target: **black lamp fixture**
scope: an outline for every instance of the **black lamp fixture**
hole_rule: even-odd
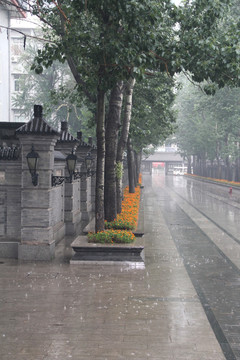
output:
[[[91,152],[88,152],[84,160],[85,161],[85,165],[87,170],[87,176],[90,177],[88,176],[93,176],[95,173],[95,171],[91,169],[93,165],[94,159],[92,155],[91,156]]]
[[[34,149],[34,145],[32,144],[31,152],[28,153],[26,157],[27,158],[27,162],[30,174],[31,174],[32,180],[32,184],[35,186],[39,185],[38,184],[38,175],[36,171],[37,171],[37,165],[39,157],[39,155]]]
[[[70,176],[70,182],[72,182],[72,178],[75,172],[76,165],[77,161],[77,157],[74,153],[74,151],[72,148],[72,153],[67,156],[66,159],[67,168]]]
[[[86,168],[87,171],[79,172],[75,172],[77,161],[77,157],[74,153],[74,151],[72,148],[72,153],[67,156],[66,159],[66,163],[69,175],[70,176],[52,176],[52,186],[55,186],[60,185],[64,182],[68,183],[72,183],[73,180],[76,180],[82,178],[83,176],[87,176],[87,177],[95,175],[95,171],[91,170],[91,168],[93,164],[93,158],[90,152],[86,155],[84,159],[81,159],[82,163],[84,160]]]
[[[52,186],[55,186],[60,185],[64,182],[68,183],[72,183],[74,173],[75,173],[76,164],[77,160],[77,156],[74,154],[74,150],[72,148],[72,153],[67,156],[66,159],[66,163],[69,175],[70,176],[56,176],[52,175]]]
[[[84,159],[81,159],[81,161],[85,163],[86,171],[80,172],[75,172],[75,169],[73,175],[74,180],[78,179],[84,176],[89,177],[94,175],[95,173],[95,171],[90,169],[92,168],[94,159],[90,152],[88,152]]]

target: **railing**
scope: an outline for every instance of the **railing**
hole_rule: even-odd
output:
[[[19,148],[15,146],[10,147],[4,146],[0,146],[0,160],[15,160],[19,159],[20,153],[20,148]]]

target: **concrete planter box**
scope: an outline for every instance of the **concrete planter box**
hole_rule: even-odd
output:
[[[134,242],[130,244],[105,244],[89,243],[86,234],[89,232],[94,232],[95,228],[95,218],[92,219],[89,224],[85,227],[83,231],[84,235],[78,237],[72,242],[71,246],[75,253],[70,262],[72,264],[76,264],[80,262],[85,262],[90,261],[90,262],[113,263],[117,263],[126,262],[144,264],[144,219],[143,194],[141,194],[140,207],[139,213],[138,224],[137,229],[133,232],[136,238]]]
[[[138,237],[133,243],[129,244],[114,244],[112,245],[108,244],[104,244],[88,243],[87,236],[79,236],[72,242],[71,246],[75,253],[70,263],[72,264],[84,261],[104,262],[144,262],[143,256],[144,244],[144,237]]]

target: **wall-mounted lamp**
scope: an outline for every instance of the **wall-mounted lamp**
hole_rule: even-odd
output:
[[[67,156],[66,159],[66,163],[69,174],[69,176],[68,177],[62,176],[52,176],[52,186],[54,186],[61,185],[63,182],[72,183],[73,178],[75,180],[79,179],[84,176],[88,176],[87,177],[95,175],[95,171],[91,170],[93,163],[94,158],[92,156],[90,152],[88,153],[82,161],[86,162],[85,163],[86,169],[88,171],[81,172],[77,172],[75,171],[77,162],[77,156],[75,155],[73,150],[72,149],[72,153]]]
[[[70,176],[56,176],[52,175],[52,186],[55,186],[60,185],[64,182],[68,183],[72,183],[72,181],[75,170],[77,160],[77,156],[74,153],[73,149],[72,148],[72,153],[67,156],[66,159],[66,163],[69,175]]]
[[[92,153],[88,152],[84,159],[81,161],[85,163],[86,171],[84,172],[76,172],[74,171],[73,177],[75,178],[73,179],[78,179],[82,177],[83,176],[89,177],[94,175],[97,172],[91,169],[93,165],[94,159],[91,154]]]
[[[70,176],[71,181],[69,182],[72,182],[72,178],[75,172],[76,165],[77,161],[77,157],[74,153],[73,149],[72,148],[72,153],[67,156],[66,159],[67,168]]]
[[[32,180],[32,184],[35,186],[39,185],[38,184],[38,175],[36,171],[37,169],[37,165],[39,157],[38,153],[35,150],[34,152],[34,147],[32,144],[32,147],[31,152],[27,154],[26,159],[27,157],[27,162],[30,174],[31,174]]]
[[[93,166],[94,161],[94,157],[92,156],[90,152],[88,152],[84,160],[85,160],[85,164],[87,171],[87,176],[90,177],[88,176],[93,176],[96,172],[95,170],[91,170]]]

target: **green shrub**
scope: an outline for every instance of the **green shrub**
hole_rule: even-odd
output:
[[[118,219],[120,220],[116,220],[109,222],[105,221],[105,228],[108,229],[125,230],[132,230],[134,229],[134,225],[128,221],[126,220]]]
[[[96,233],[88,233],[88,241],[92,243],[107,243],[111,244],[118,243],[132,243],[135,239],[135,237],[133,233],[128,231],[110,229],[108,230]]]

